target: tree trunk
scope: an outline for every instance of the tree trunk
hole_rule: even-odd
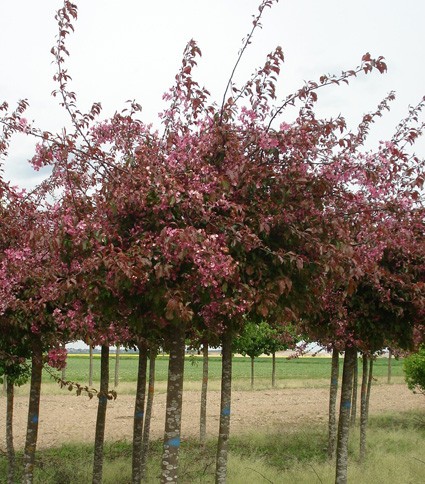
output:
[[[203,373],[201,395],[200,420],[200,443],[202,447],[205,447],[206,441],[206,420],[207,400],[208,378],[208,343],[203,343]]]
[[[65,381],[66,379],[66,365],[62,368],[61,373],[61,379]],[[66,350],[66,345],[65,343],[62,345],[62,349],[65,350]]]
[[[368,383],[367,387],[366,404],[366,420],[368,420],[369,408],[371,389],[373,377],[373,358],[371,355],[370,360],[369,368]]]
[[[91,344],[90,343],[89,350],[89,386],[92,387],[93,385],[93,348]]]
[[[147,348],[143,345],[139,345],[138,373],[134,415],[133,428],[133,438],[132,461],[132,484],[139,484],[141,481],[142,442],[143,434],[144,412],[146,389],[147,352]]]
[[[272,354],[272,388],[275,388],[276,384],[276,356],[274,351]]]
[[[328,436],[328,447],[327,452],[329,460],[333,460],[335,456],[337,427],[336,424],[336,407],[338,387],[339,371],[339,351],[334,348],[332,353],[331,376],[330,388],[329,407]]]
[[[350,424],[353,428],[354,427],[356,422],[357,406],[358,381],[358,359],[356,354],[356,356],[353,378],[352,400],[351,403],[351,411]]]
[[[12,380],[8,378],[6,374],[4,376],[4,381],[6,381],[7,406],[6,409],[6,443],[7,451],[8,467],[8,471],[7,484],[14,484],[15,480],[15,464],[16,460],[13,439],[13,419],[14,397],[14,385]]]
[[[388,368],[387,383],[390,384],[391,384],[392,370],[392,350],[390,347],[388,355]]]
[[[115,361],[115,365],[114,382],[114,386],[115,388],[118,387],[119,383],[119,376],[120,350],[120,346],[118,343],[116,346]]]
[[[27,428],[26,439],[23,458],[24,466],[24,477],[22,482],[25,484],[31,484],[33,480],[34,465],[38,431],[41,384],[43,364],[42,357],[42,349],[41,342],[39,338],[34,337],[32,344],[32,358],[31,381],[29,402]]]
[[[216,475],[215,480],[216,484],[226,484],[228,449],[230,430],[231,389],[232,377],[232,330],[229,325],[225,330],[222,339],[222,370],[221,393],[220,418],[219,433],[217,449],[216,470]]]
[[[357,352],[356,348],[346,346],[344,360],[341,394],[337,443],[336,480],[336,484],[347,484],[348,452],[348,445],[350,421],[350,415],[353,381],[353,376],[355,364],[357,357]]]
[[[146,470],[149,447],[150,428],[151,418],[153,406],[154,397],[155,377],[155,365],[157,353],[157,348],[153,346],[150,350],[149,369],[149,374],[148,397],[146,407],[146,411],[145,415],[143,433],[142,452],[141,475],[141,479],[144,480],[146,479]]]
[[[93,484],[102,484],[103,462],[103,450],[107,407],[109,383],[109,345],[102,345],[101,350],[101,363],[100,386],[100,390],[98,394],[98,404],[95,439],[94,452],[93,477]]]
[[[165,425],[163,449],[161,483],[176,483],[178,478],[178,461],[180,442],[181,422],[183,387],[185,349],[185,329],[182,322],[177,328],[174,328],[174,336],[171,342],[168,375]]]
[[[361,401],[360,424],[360,462],[363,463],[365,459],[366,455],[366,442],[367,420],[367,395],[368,373],[368,357],[363,353],[362,360],[362,369],[363,367],[361,390]]]
[[[251,357],[251,391],[254,387],[254,357]]]

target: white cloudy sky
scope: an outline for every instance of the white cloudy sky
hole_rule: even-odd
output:
[[[220,100],[243,38],[251,26],[251,15],[257,11],[258,0],[87,0],[78,2],[79,18],[75,25],[75,32],[68,44],[71,54],[68,66],[73,79],[72,88],[77,92],[81,110],[86,109],[94,100],[102,103],[105,117],[122,108],[126,100],[136,98],[143,106],[143,120],[157,123],[157,114],[162,108],[161,94],[172,84],[186,42],[193,37],[198,42],[203,54],[197,73],[198,81],[209,89],[215,99]],[[326,115],[344,114],[354,127],[364,112],[372,110],[389,91],[396,90],[397,98],[392,111],[376,128],[371,137],[376,140],[390,137],[393,127],[406,112],[408,104],[416,104],[425,93],[424,34],[425,2],[421,0],[286,0],[281,0],[263,17],[263,29],[257,33],[235,78],[243,81],[276,45],[281,45],[285,54],[285,63],[278,84],[281,98],[295,90],[305,80],[318,78],[321,74],[338,72],[357,66],[363,54],[369,50],[373,56],[384,55],[388,64],[388,73],[382,76],[377,73],[356,80],[348,87],[332,88],[320,94],[320,111]],[[43,129],[58,130],[67,120],[50,93],[56,87],[52,79],[54,72],[50,50],[55,41],[56,27],[54,13],[61,5],[61,0],[17,0],[0,2],[0,102],[7,100],[12,106],[19,98],[28,98],[31,106],[27,117],[35,120]],[[33,173],[26,163],[32,149],[29,143],[17,138],[5,167],[5,177],[22,186],[33,186],[42,174]]]

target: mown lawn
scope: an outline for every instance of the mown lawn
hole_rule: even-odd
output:
[[[276,359],[276,380],[325,380],[329,378],[330,372],[331,359],[324,357],[306,357],[291,359],[281,357]],[[66,372],[66,379],[83,383],[88,381],[89,361],[88,355],[72,355],[68,356],[68,364]],[[120,382],[135,382],[137,378],[137,354],[122,354],[120,358],[119,375]],[[197,356],[187,356],[185,366],[185,381],[198,381],[202,379],[202,359]],[[233,381],[248,381],[250,377],[250,359],[246,357],[233,357]],[[269,357],[255,358],[255,379],[260,380],[271,379],[272,361]],[[156,382],[164,382],[167,378],[168,356],[158,356],[156,366]],[[378,358],[374,364],[374,377],[386,383],[388,358]],[[209,380],[221,380],[221,357],[209,357]],[[396,380],[404,376],[402,360],[392,360],[392,375]],[[98,381],[100,374],[100,355],[94,355],[94,381]],[[113,381],[115,359],[115,355],[111,355],[110,367],[111,381]],[[359,359],[359,376],[361,376],[361,364]],[[48,380],[50,376],[46,374],[44,378]],[[343,359],[340,363],[342,368]]]

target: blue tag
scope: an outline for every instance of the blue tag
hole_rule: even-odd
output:
[[[224,416],[230,416],[231,410],[230,411],[230,406],[228,407],[224,407],[222,410],[221,414]]]
[[[167,445],[171,447],[179,447],[180,445],[180,437],[176,437],[167,441]]]

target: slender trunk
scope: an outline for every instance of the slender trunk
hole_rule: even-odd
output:
[[[61,379],[65,381],[66,379],[66,366],[64,366],[61,371]],[[65,342],[62,346],[62,349],[65,350],[66,350],[66,346]]]
[[[216,484],[223,484],[226,482],[227,470],[228,448],[230,431],[231,395],[232,371],[232,330],[230,326],[226,328],[222,338],[222,370],[221,395],[219,436],[217,448],[216,469],[216,475],[215,480]]]
[[[7,480],[8,484],[13,484],[15,481],[15,453],[13,439],[13,418],[14,396],[14,385],[12,380],[8,378],[6,374],[4,376],[4,381],[6,381],[7,388],[6,389],[7,398],[6,417],[6,445],[7,449],[8,469],[8,475]]]
[[[387,383],[390,384],[391,384],[392,370],[392,350],[390,347],[388,355],[388,368]]]
[[[185,329],[182,323],[179,327],[174,328],[174,334],[171,342],[168,375],[166,411],[162,463],[161,483],[176,483],[178,478],[178,462],[180,442],[181,422],[183,387],[185,349]]]
[[[148,396],[147,400],[146,409],[143,432],[142,452],[141,475],[141,479],[144,480],[146,479],[146,470],[149,447],[150,428],[151,418],[153,406],[154,397],[155,377],[155,365],[157,353],[157,348],[153,346],[150,350],[149,367],[149,373]]]
[[[272,388],[275,388],[276,384],[276,356],[274,351],[272,354]]]
[[[147,352],[145,345],[139,345],[138,374],[133,426],[133,438],[132,461],[132,483],[136,484],[140,483],[141,479],[142,443],[144,416],[144,412],[146,389]]]
[[[329,407],[328,436],[328,447],[327,452],[329,460],[333,460],[335,456],[337,427],[336,424],[336,407],[338,387],[339,371],[339,351],[334,348],[332,353],[331,376],[330,388]]]
[[[207,400],[208,378],[208,343],[203,343],[203,373],[201,395],[200,420],[200,443],[202,447],[205,447],[206,439],[206,420]]]
[[[2,385],[3,390],[2,391],[5,396],[7,393],[7,383],[6,378],[3,378],[3,387]]]
[[[34,465],[38,431],[41,384],[43,363],[42,360],[42,349],[40,339],[34,337],[32,345],[32,360],[31,381],[29,402],[27,428],[27,429],[23,460],[24,464],[24,477],[22,482],[25,484],[31,484],[33,480]]]
[[[341,398],[338,430],[336,459],[336,484],[347,484],[348,453],[348,445],[350,422],[350,416],[354,369],[357,356],[357,352],[356,348],[346,346],[344,360],[343,373],[341,391]]]
[[[362,359],[362,369],[363,367],[361,390],[361,401],[360,424],[360,462],[364,462],[366,455],[366,442],[367,420],[367,395],[368,373],[368,359],[367,355],[363,354]]]
[[[90,343],[89,350],[89,386],[92,387],[93,385],[93,348],[91,344]]]
[[[254,387],[254,357],[251,357],[251,391]]]
[[[115,361],[115,365],[114,382],[114,386],[115,388],[118,387],[119,383],[119,373],[120,353],[120,346],[118,343],[116,346]]]
[[[354,427],[356,422],[357,406],[358,381],[358,359],[356,355],[355,366],[354,365],[353,383],[352,396],[351,407],[351,411],[350,424],[353,428]]]
[[[369,371],[368,380],[367,390],[366,401],[366,421],[368,420],[369,408],[370,399],[371,389],[373,378],[373,357],[370,357]]]
[[[101,363],[100,386],[100,390],[98,394],[98,404],[95,439],[94,452],[93,477],[92,484],[101,484],[102,480],[103,466],[103,450],[107,407],[109,384],[109,345],[102,345],[101,350]]]

